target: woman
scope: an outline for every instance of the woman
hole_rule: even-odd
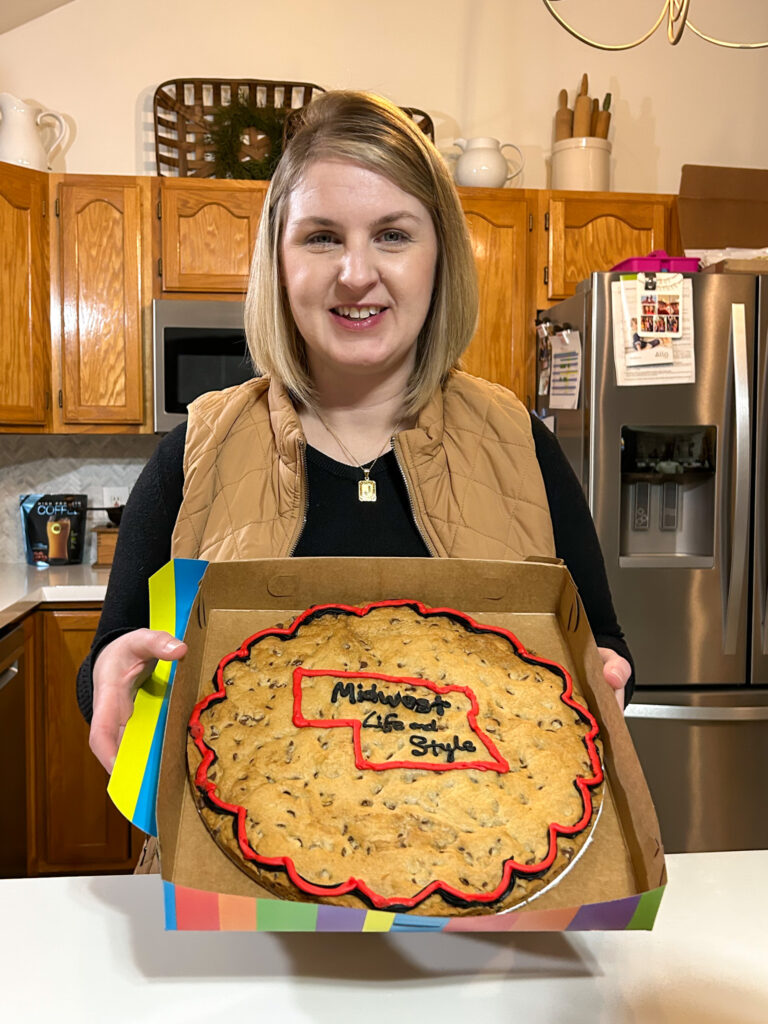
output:
[[[114,761],[121,731],[131,712],[133,690],[158,658],[173,660],[185,654],[185,644],[147,627],[147,577],[171,556],[212,560],[320,555],[428,556],[518,559],[531,555],[561,555],[575,576],[601,649],[605,676],[622,704],[632,665],[612,608],[600,552],[583,495],[552,435],[506,390],[454,370],[474,331],[477,309],[475,268],[465,220],[448,171],[434,147],[405,115],[387,101],[357,93],[326,93],[304,110],[271,184],[262,216],[246,303],[246,329],[253,362],[265,375],[236,388],[204,395],[191,405],[188,424],[165,437],[128,500],[99,630],[77,684],[80,706],[91,723],[91,748],[109,772]]]

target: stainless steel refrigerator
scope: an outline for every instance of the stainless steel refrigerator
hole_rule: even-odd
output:
[[[551,331],[566,327],[580,331],[582,366],[577,409],[551,409],[551,391],[538,396],[537,412],[548,419],[584,487],[600,539],[617,614],[635,659],[638,690],[626,717],[658,811],[667,851],[768,848],[768,525],[768,278],[750,274],[698,273],[691,276],[695,366],[695,383],[618,387],[614,355],[611,286],[618,274],[595,274],[580,285],[576,295],[540,315]],[[540,370],[546,367],[547,345],[539,345]]]

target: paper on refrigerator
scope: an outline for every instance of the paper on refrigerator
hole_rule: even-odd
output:
[[[638,339],[653,340],[679,338],[682,334],[680,317],[683,301],[683,286],[685,279],[681,273],[638,273],[635,277],[635,300],[634,307]],[[623,275],[621,284],[630,283]]]
[[[549,409],[578,409],[581,374],[581,344],[579,332],[575,330],[563,330],[550,336],[551,354],[551,373],[549,395]]]
[[[631,321],[627,311],[636,309],[637,299],[637,281],[625,279],[611,283],[612,304],[613,350],[617,386],[655,386],[667,384],[695,383],[695,364],[692,281],[687,277],[682,284],[682,301],[680,313],[680,338],[669,338],[670,344],[638,352]]]

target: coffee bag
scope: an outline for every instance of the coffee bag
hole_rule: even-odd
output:
[[[29,564],[44,567],[51,565],[79,564],[82,560],[87,495],[57,494],[29,494],[20,496],[20,508],[27,560]]]

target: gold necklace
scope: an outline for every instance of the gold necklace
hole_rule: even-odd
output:
[[[377,498],[377,490],[375,480],[370,479],[370,475],[379,458],[383,455],[391,443],[392,435],[396,433],[400,425],[399,421],[387,439],[384,446],[372,462],[367,467],[360,464],[350,452],[336,434],[316,411],[315,413],[320,423],[336,442],[341,450],[353,464],[363,472],[364,476],[362,480],[358,481],[358,501],[363,502],[375,502]]]

